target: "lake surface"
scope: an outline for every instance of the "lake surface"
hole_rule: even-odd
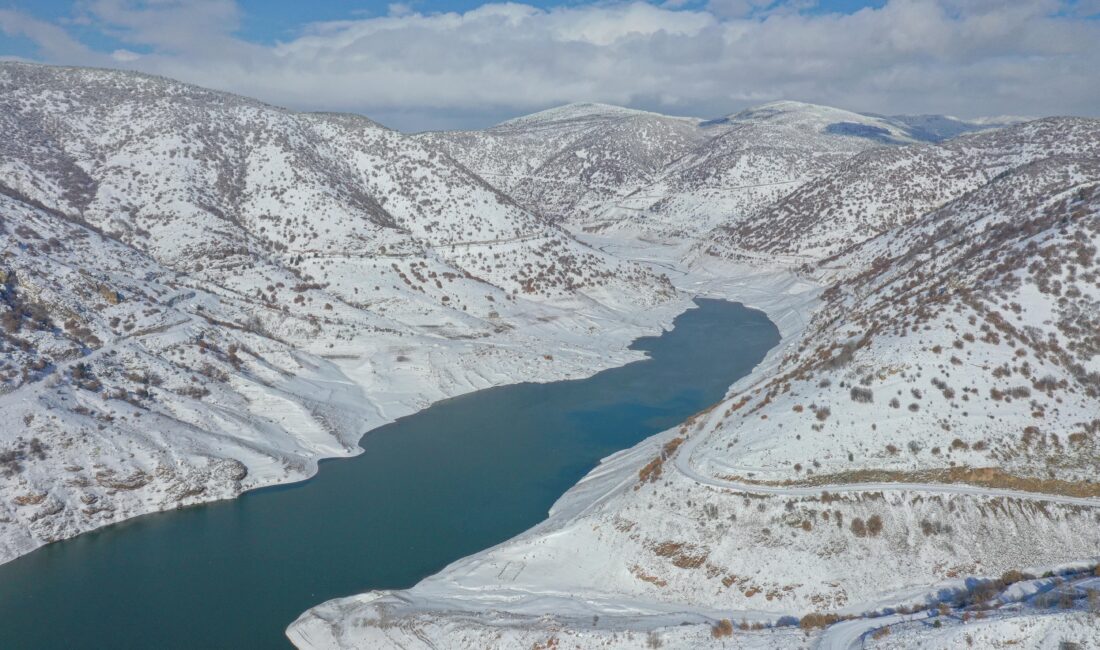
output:
[[[671,332],[637,340],[632,347],[649,352],[649,358],[581,380],[491,388],[442,402],[364,435],[361,456],[323,462],[316,477],[301,483],[251,491],[234,500],[143,517],[51,545],[0,567],[0,648],[36,649],[121,648],[289,648],[283,630],[306,609],[325,600],[379,588],[406,588],[460,558],[502,542],[544,520],[551,504],[606,456],[676,424],[722,398],[729,385],[749,372],[779,340],[778,330],[761,312],[723,301],[698,300],[698,307],[679,315]]]

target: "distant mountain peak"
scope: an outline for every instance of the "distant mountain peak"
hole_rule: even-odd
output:
[[[783,99],[749,107],[726,117],[731,120],[758,119],[776,116],[796,114],[800,115],[837,116],[849,116],[853,118],[858,117],[858,113],[830,106],[794,100]]]
[[[679,118],[649,111],[596,102],[575,102],[547,109],[501,122],[492,128],[510,128],[520,126],[529,126],[537,124],[592,119],[614,119],[635,116],[649,116],[672,119],[680,119],[698,121],[698,118]]]

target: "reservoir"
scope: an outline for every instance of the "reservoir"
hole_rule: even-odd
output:
[[[631,347],[648,352],[649,358],[578,380],[491,388],[444,401],[364,435],[360,457],[323,461],[317,475],[308,481],[247,492],[238,499],[138,518],[47,546],[0,567],[0,648],[38,649],[123,648],[290,648],[283,632],[303,611],[328,599],[381,588],[406,588],[456,560],[499,543],[543,521],[551,505],[604,457],[673,426],[721,399],[730,385],[750,371],[779,340],[778,331],[762,312],[734,303],[701,299],[662,335],[638,339]]]

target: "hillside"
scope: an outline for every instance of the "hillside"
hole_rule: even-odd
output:
[[[624,348],[636,336],[668,322],[689,302],[662,277],[580,243],[430,147],[357,116],[294,113],[251,100],[135,73],[5,63],[0,66],[0,115],[6,134],[0,166],[0,274],[4,356],[0,379],[0,402],[13,423],[0,436],[4,464],[0,513],[0,561],[27,552],[40,544],[139,514],[234,495],[243,489],[307,477],[321,457],[352,454],[362,432],[443,397],[501,383],[580,376],[638,355]]]
[[[244,490],[307,478],[322,458],[355,454],[362,433],[449,396],[506,383],[580,377],[642,356],[626,345],[669,324],[698,295],[737,300],[766,311],[784,341],[721,401],[683,424],[610,457],[558,501],[545,522],[509,541],[464,559],[408,590],[362,594],[317,605],[287,631],[299,647],[850,647],[903,647],[935,625],[929,644],[1090,642],[1100,513],[1100,121],[1070,117],[991,125],[935,116],[877,116],[784,100],[706,122],[598,104],[571,104],[474,132],[400,134],[361,116],[298,112],[145,74],[0,62],[0,308],[0,532],[0,563],[50,542],[139,515],[235,496]]]
[[[305,614],[288,632],[299,647],[329,647],[349,643],[417,646],[416,635],[445,645],[460,638],[480,639],[491,646],[500,638],[579,647],[630,647],[631,642],[683,647],[714,645],[847,647],[875,629],[906,622],[893,612],[941,613],[954,621],[939,638],[1010,639],[1034,625],[1048,625],[1042,637],[1091,643],[1080,615],[1046,619],[1029,610],[1006,610],[997,625],[966,622],[987,616],[999,590],[1061,566],[1093,567],[1100,551],[1096,538],[1100,428],[1096,406],[1100,397],[1100,159],[1094,146],[1096,120],[1047,120],[991,134],[965,137],[951,144],[1004,164],[990,178],[819,263],[803,266],[803,277],[821,282],[821,292],[799,290],[786,272],[756,273],[743,295],[780,325],[786,343],[723,401],[683,425],[608,459],[557,503],[546,522],[509,542],[454,564],[408,591],[375,593],[329,602]],[[704,257],[682,283],[706,283],[740,273],[752,278],[749,268]],[[1068,609],[1086,609],[1085,589],[1066,600]],[[906,191],[898,187],[885,177],[882,193]],[[782,629],[801,622],[809,637]],[[1051,148],[1046,133],[1058,133],[1062,144]],[[971,146],[973,139],[992,139],[997,145]],[[848,616],[855,620],[818,630]]]
[[[914,139],[902,128],[887,120],[824,106],[780,100],[703,124],[709,139],[669,165],[660,175],[605,213],[606,222],[601,230],[644,229],[693,240],[725,220],[735,222],[752,216],[758,210],[835,167],[860,152],[913,143]]]
[[[672,162],[708,137],[696,119],[671,117],[599,104],[577,104],[556,108],[505,122],[485,131],[427,133],[419,137],[443,150],[487,180],[508,193],[522,205],[555,221],[573,223],[585,222],[611,202],[650,180]]]
[[[891,230],[988,183],[992,179],[1039,160],[1058,155],[1094,155],[1099,128],[1095,120],[1048,118],[928,145],[874,149],[849,158],[833,169],[760,210],[751,220],[731,220],[715,229],[699,246],[706,254],[730,258],[766,255],[797,261],[815,260],[834,255],[873,236]]]
[[[861,152],[941,138],[943,132],[962,133],[987,127],[933,115],[919,118],[870,116],[830,107],[780,100],[718,119],[705,121],[669,117],[598,104],[569,105],[509,121],[484,131],[428,133],[420,136],[505,191],[528,209],[588,232],[638,234],[643,236],[692,240],[716,226],[744,218]]]

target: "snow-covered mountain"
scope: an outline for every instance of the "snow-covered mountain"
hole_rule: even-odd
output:
[[[600,104],[572,104],[508,121],[484,131],[426,133],[419,137],[443,150],[487,180],[507,192],[522,205],[555,221],[570,223],[583,223],[625,194],[648,182],[669,164],[705,140],[707,136],[697,119],[672,117]]]
[[[734,257],[780,256],[793,261],[815,260],[834,255],[877,234],[885,233],[986,184],[997,176],[1056,155],[1094,155],[1100,130],[1095,119],[1049,118],[929,145],[873,149],[855,156],[758,211],[751,219],[734,219],[717,227],[700,245],[711,255]]]
[[[1079,641],[1096,564],[1100,445],[1100,121],[1073,118],[973,123],[936,116],[884,117],[795,102],[776,102],[707,122],[595,104],[576,104],[509,121],[482,132],[399,134],[360,116],[292,112],[255,101],[135,73],[2,63],[0,72],[0,413],[0,562],[46,543],[143,513],[235,495],[245,489],[309,476],[320,458],[354,453],[361,433],[443,397],[507,382],[577,377],[636,357],[626,343],[671,321],[695,293],[737,299],[768,312],[784,342],[722,401],[680,426],[609,458],[559,501],[544,524],[399,593],[373,593],[323,604],[303,615],[289,634],[302,647],[722,647],[846,647],[855,639],[894,648],[920,633],[918,617],[941,616],[933,639],[955,644],[982,611],[978,639],[1009,643],[1039,629]],[[1043,605],[1058,589],[1064,613]]]
[[[884,639],[893,628],[910,641],[918,633],[908,621],[941,615],[939,639],[1014,639],[1030,628],[1040,638],[1100,645],[1086,614],[1046,617],[1036,590],[1058,585],[1061,579],[1036,575],[1060,566],[1093,572],[1100,549],[1095,530],[1100,504],[1100,344],[1100,121],[1059,117],[964,137],[937,146],[913,145],[861,152],[818,180],[762,209],[759,232],[793,240],[806,258],[791,260],[766,248],[756,257],[694,252],[684,286],[710,287],[740,276],[744,300],[770,313],[786,342],[723,401],[674,429],[608,459],[555,505],[547,522],[506,543],[460,561],[411,589],[335,600],[306,613],[289,631],[301,647],[418,645],[417,637],[445,645],[459,642],[590,647],[722,647],[842,647]],[[1060,599],[1065,609],[1087,609],[1088,579]],[[793,208],[799,196],[820,197],[821,207]],[[798,241],[833,241],[849,240],[822,251]],[[854,228],[842,217],[851,212],[868,220]],[[992,615],[996,620],[970,628],[965,623]]]
[[[350,454],[363,431],[445,396],[520,379],[541,380],[592,373],[592,351],[603,352],[606,365],[637,355],[624,349],[633,337],[668,322],[687,301],[658,274],[588,247],[423,143],[356,116],[295,113],[225,94],[130,72],[0,64],[0,117],[6,134],[0,143],[0,288],[0,406],[11,425],[0,432],[0,561],[47,542],[133,515],[236,494],[241,489],[308,476],[319,457]]]
[[[665,236],[684,236],[691,239],[725,221],[738,221],[752,216],[757,210],[827,172],[859,152],[915,142],[905,131],[887,120],[824,106],[782,100],[754,108],[702,125],[712,137],[670,165],[651,182],[605,212],[601,230],[628,230],[655,231]]]
[[[1034,120],[1034,117],[1004,116],[983,117],[965,120],[945,115],[901,115],[885,116],[869,113],[870,117],[881,117],[888,120],[903,129],[909,137],[926,142],[941,142],[970,132],[988,129],[999,128]]]
[[[512,120],[484,131],[428,133],[421,136],[513,196],[522,205],[570,226],[594,232],[633,232],[659,236],[693,238],[714,227],[742,219],[861,152],[941,138],[953,128],[957,133],[992,128],[948,118],[881,117],[795,101],[778,101],[707,121],[670,117],[598,104],[573,104]]]

